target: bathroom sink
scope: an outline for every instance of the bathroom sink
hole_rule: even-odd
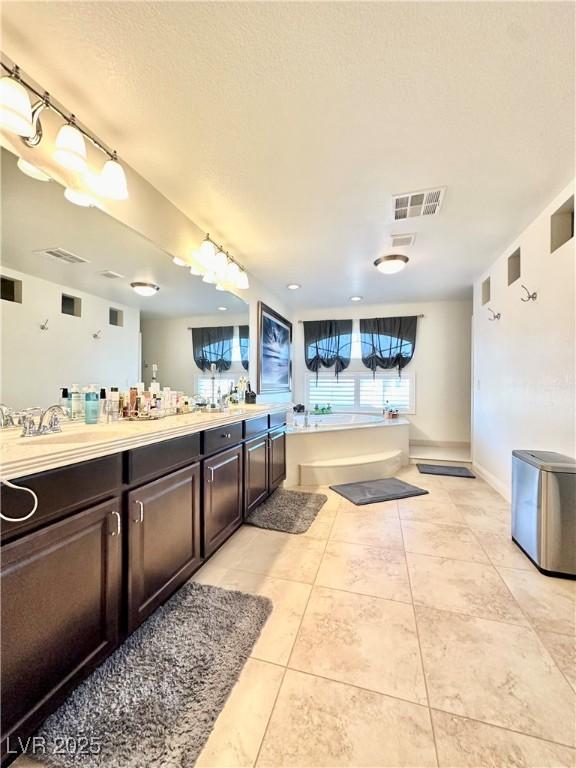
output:
[[[99,431],[96,430],[87,432],[64,432],[60,433],[22,438],[22,442],[32,445],[36,443],[39,445],[51,444],[58,445],[63,444],[88,443],[113,440],[123,436],[121,432]]]

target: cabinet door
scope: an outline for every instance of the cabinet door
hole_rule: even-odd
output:
[[[269,455],[267,434],[255,439],[245,442],[244,450],[245,494],[245,514],[247,514],[266,498],[268,494],[268,461]]]
[[[18,738],[26,739],[47,715],[56,708],[71,690],[113,651],[118,642],[121,580],[121,521],[118,498],[82,512],[11,542],[2,548],[1,588],[2,645],[2,753],[14,749]]]
[[[128,630],[132,631],[179,587],[187,580],[201,562],[199,505],[199,463],[129,492],[128,498],[129,527],[128,548]]]
[[[204,479],[203,483],[204,495],[204,555],[207,556],[220,546],[242,522],[243,512],[243,471],[242,446],[238,446],[204,461]]]
[[[286,437],[284,429],[279,431],[270,433],[269,440],[269,489],[271,493],[286,478]]]

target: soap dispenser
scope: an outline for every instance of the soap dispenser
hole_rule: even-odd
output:
[[[100,412],[100,406],[98,393],[92,388],[85,393],[85,424],[98,424]]]

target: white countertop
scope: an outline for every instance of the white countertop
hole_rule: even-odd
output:
[[[287,411],[291,404],[269,404],[265,405],[245,405],[231,408],[227,413],[194,413],[147,421],[120,421],[107,424],[88,425],[76,422],[62,422],[62,432],[39,436],[21,438],[21,428],[4,429],[0,433],[0,478],[8,480],[144,446],[270,413]]]

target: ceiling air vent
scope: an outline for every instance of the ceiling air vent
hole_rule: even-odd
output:
[[[434,215],[439,212],[443,198],[444,192],[443,188],[410,193],[406,193],[394,196],[394,220],[403,220],[409,218]]]
[[[413,245],[415,240],[415,234],[392,234],[391,237],[391,244],[392,248],[404,248],[409,247]]]
[[[69,264],[79,264],[88,263],[90,262],[86,259],[61,248],[49,248],[49,249],[34,251],[37,254],[53,260],[63,262]]]
[[[110,279],[115,279],[124,278],[124,276],[119,273],[109,270],[105,270],[101,272],[100,271],[100,276]]]

